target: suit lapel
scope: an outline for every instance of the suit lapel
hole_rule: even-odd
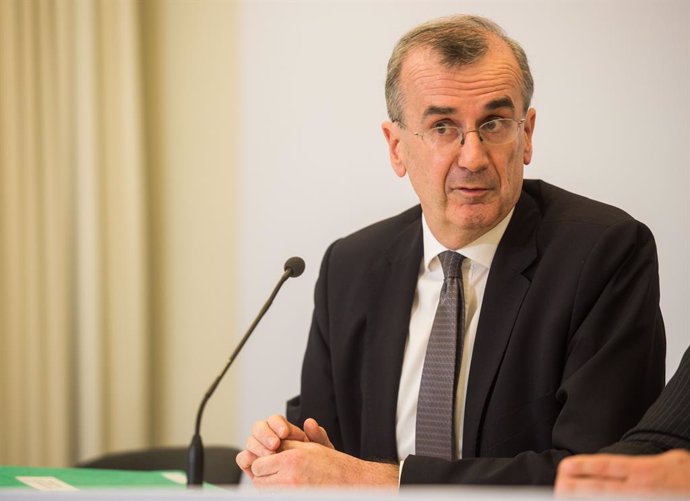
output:
[[[489,398],[491,387],[496,376],[524,297],[530,285],[529,280],[522,273],[536,259],[536,229],[538,222],[538,210],[533,200],[523,191],[512,218],[499,245],[490,269],[480,315],[470,369],[465,408],[463,438],[463,457],[475,457],[477,453],[477,442],[485,408]]]
[[[423,250],[420,211],[417,217],[405,226],[374,267],[370,276],[371,281],[369,289],[372,294],[367,315],[367,320],[363,370],[364,389],[362,415],[362,440],[361,449],[363,458],[397,460],[396,431],[396,420],[397,398],[405,345],[408,334],[410,317]]]

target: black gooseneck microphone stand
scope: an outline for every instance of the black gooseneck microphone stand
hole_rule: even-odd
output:
[[[204,461],[204,448],[200,433],[202,415],[207,403],[253,331],[271,305],[278,292],[286,280],[291,277],[298,277],[304,272],[305,264],[301,257],[290,257],[284,265],[284,272],[268,299],[230,357],[225,367],[206,392],[198,409],[196,418],[195,431],[187,453],[187,487],[199,487],[203,484]]]

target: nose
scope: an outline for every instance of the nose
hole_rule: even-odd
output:
[[[464,136],[461,141],[458,156],[458,166],[471,171],[479,171],[486,167],[487,159],[487,151],[479,132],[476,129],[465,132]]]
[[[462,133],[461,140],[460,142],[461,146],[464,146],[466,139],[468,134],[472,133],[476,133],[480,140],[480,141],[484,142],[479,129],[472,129]]]

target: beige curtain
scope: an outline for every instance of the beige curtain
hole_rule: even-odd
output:
[[[135,0],[0,0],[0,464],[64,466],[111,449],[143,446],[151,442],[150,382],[149,297],[146,186],[144,159],[138,27],[139,5]]]

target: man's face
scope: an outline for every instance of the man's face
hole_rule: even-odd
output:
[[[400,83],[404,104],[404,126],[386,121],[383,125],[394,170],[401,177],[407,174],[418,196],[431,231],[439,241],[449,248],[458,248],[471,242],[491,229],[507,215],[517,202],[521,191],[524,165],[530,163],[532,151],[531,139],[535,122],[535,111],[531,108],[525,116],[521,92],[521,73],[513,55],[504,43],[496,41],[482,58],[474,63],[456,68],[446,68],[435,53],[425,48],[414,49],[403,62]],[[470,131],[495,118],[527,119],[518,128],[517,138],[505,144],[491,145],[481,141],[477,133],[471,131],[465,138],[464,145],[456,144],[449,148],[435,148],[426,133],[423,138],[415,134],[441,123],[459,127],[464,131]]]

